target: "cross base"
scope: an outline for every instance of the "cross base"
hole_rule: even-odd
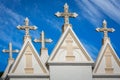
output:
[[[67,28],[68,27],[72,27],[72,25],[70,24],[64,24],[62,27],[62,32],[64,32]]]
[[[110,38],[106,37],[102,39],[102,44],[105,44],[106,40],[109,40],[110,42]]]
[[[67,61],[74,61],[75,60],[75,56],[72,55],[70,56],[67,55],[66,58]]]
[[[111,74],[113,73],[114,68],[110,67],[106,67],[105,70],[106,73]]]
[[[9,58],[8,61],[9,64],[13,64],[14,60],[14,58]]]
[[[25,73],[30,74],[31,74],[35,71],[34,70],[33,68],[25,68],[24,71],[25,69]]]
[[[41,50],[49,50],[46,48],[41,48]]]
[[[40,51],[41,52],[40,56],[42,56],[42,54],[48,53],[48,49],[46,48],[41,48]]]
[[[49,57],[48,53],[48,49],[46,48],[41,48],[40,52],[40,56],[43,63],[46,64],[47,61]]]
[[[24,38],[24,43],[27,39],[31,39],[31,36],[29,35],[25,35]]]

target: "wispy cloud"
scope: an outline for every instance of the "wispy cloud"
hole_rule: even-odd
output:
[[[120,13],[119,15],[120,11],[120,7],[118,7],[120,3],[119,1],[111,0],[112,1],[106,0],[102,1],[104,0],[95,0],[97,1],[92,1],[95,5],[96,3],[96,7],[97,5],[101,11],[108,16],[113,20],[119,24],[120,24]]]
[[[84,17],[91,22],[91,23],[96,25],[97,24],[106,17],[103,16],[106,15],[114,21],[118,23],[119,25],[120,23],[120,13],[119,15],[120,11],[120,5],[119,7],[120,1],[112,0],[103,0],[105,1],[101,0],[93,0],[95,1],[91,0],[81,0],[83,1],[79,0],[75,0],[76,2],[76,3],[81,11],[81,13],[83,16]]]
[[[16,27],[18,24],[18,23],[22,22],[20,21],[24,19],[24,17],[16,13],[2,4],[0,2],[0,10],[1,14],[0,12],[1,17],[0,20],[1,18],[0,23],[1,27],[0,25],[1,39],[0,40],[7,43],[8,42],[12,41],[12,39],[10,38],[14,37],[14,34],[18,32],[15,32]],[[14,40],[14,44],[16,42],[17,45],[14,46],[19,47],[21,46],[18,44],[19,43]]]
[[[92,58],[94,60],[96,60],[97,57],[96,57],[99,51],[97,48],[97,46],[96,48],[93,44],[87,43],[89,42],[85,40],[81,40],[83,45],[84,45],[85,49],[87,50],[89,54]]]
[[[46,19],[46,22],[52,26],[54,28],[55,28],[60,32],[61,32],[61,28],[60,23],[53,19],[52,20],[50,19]]]
[[[75,0],[77,5],[78,5],[79,10],[80,8],[80,13],[78,13],[82,15],[82,17],[83,17],[93,24],[96,25],[97,25],[100,20],[101,17],[103,16],[100,12],[90,1],[86,0],[81,0],[83,1],[77,0]],[[80,15],[80,17],[81,17],[81,16]]]

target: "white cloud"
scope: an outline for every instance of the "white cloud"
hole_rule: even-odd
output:
[[[81,13],[83,16],[84,17],[88,20],[93,24],[95,25],[101,23],[99,22],[105,18],[104,15],[105,14],[106,15],[120,25],[120,21],[119,23],[120,19],[120,13],[119,15],[120,11],[120,5],[119,7],[120,1],[112,0],[85,0],[79,1],[81,0],[75,0],[76,2],[76,3],[81,11],[80,15]]]
[[[0,10],[1,14],[0,12],[1,18],[0,23],[1,27],[0,25],[1,39],[1,41],[8,43],[11,41],[12,41],[12,37],[14,37],[14,34],[17,32],[15,31],[17,24],[18,26],[18,22],[19,23],[25,18],[23,16],[16,13],[10,9],[6,7],[2,4],[0,4]],[[19,45],[18,42],[17,42],[13,39],[14,40],[14,44],[17,44],[14,46],[19,47],[20,47],[20,43]]]
[[[95,4],[97,5],[95,6],[98,6],[100,10],[112,19],[119,24],[120,24],[120,16],[119,12],[120,14],[120,8],[119,10],[120,7],[118,7],[119,5],[116,0],[116,3],[114,0],[108,1],[110,0],[103,0],[105,1],[101,0],[97,0],[95,1],[91,1]],[[114,4],[113,5],[113,3],[114,3]]]
[[[81,0],[83,1],[77,0],[75,0],[77,5],[78,5],[79,10],[80,8],[80,13],[78,13],[82,15],[83,18],[84,17],[85,18],[90,22],[95,25],[97,25],[100,20],[101,17],[103,16],[100,12],[90,1],[86,0]],[[81,17],[81,16],[80,16],[80,17]]]
[[[61,28],[60,23],[53,19],[46,19],[46,22],[50,25],[55,28],[60,32],[61,32]]]
[[[105,18],[104,15],[105,14],[106,15],[113,20],[119,24],[120,24],[120,13],[119,15],[120,11],[120,5],[119,7],[120,1],[112,0],[85,0],[79,1],[81,0],[75,0],[76,2],[76,3],[81,11],[80,15],[81,13],[83,16],[84,17],[93,24],[95,24],[95,25],[99,23],[99,22]]]

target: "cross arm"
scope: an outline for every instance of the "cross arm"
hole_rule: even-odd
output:
[[[25,30],[25,26],[21,26],[19,25],[18,24],[17,29]]]
[[[5,53],[6,51],[6,53],[10,51],[8,50],[3,49],[3,50],[1,51]]]
[[[54,40],[50,39],[45,39],[45,42],[52,42]]]
[[[74,12],[75,13],[69,13],[69,16],[74,17],[74,18],[78,16],[78,14]]]
[[[36,30],[38,28],[35,26],[29,26],[29,29],[32,30]]]
[[[64,13],[58,12],[54,14],[58,17],[63,17],[64,15]]]
[[[114,32],[116,30],[113,28],[107,29],[111,32]]]
[[[99,32],[103,31],[104,30],[100,28],[96,28],[96,31]]]
[[[34,39],[34,42],[42,42],[42,40],[40,39]],[[45,39],[45,42],[52,42],[54,40],[50,39]]]
[[[7,50],[4,49],[1,51],[5,53],[6,51],[6,53],[11,51]],[[14,52],[18,53],[20,51],[16,49],[17,50],[12,50],[12,52]]]
[[[101,28],[103,29],[99,28],[96,28],[96,31],[101,32],[105,31],[114,32],[116,30],[113,28],[108,28],[110,29],[106,28]]]
[[[54,14],[58,17],[64,17],[66,15],[67,16],[74,17],[74,18],[78,16],[78,14],[74,12],[75,13],[66,13],[68,14],[64,13],[58,12]]]
[[[15,50],[14,50],[11,52],[17,53],[20,51],[17,49]]]
[[[41,42],[41,40],[39,39],[34,39],[34,42]]]

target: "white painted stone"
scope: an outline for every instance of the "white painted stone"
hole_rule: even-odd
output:
[[[92,80],[92,73],[91,66],[83,66],[77,65],[79,66],[69,65],[52,65],[54,66],[50,66],[50,80]]]

